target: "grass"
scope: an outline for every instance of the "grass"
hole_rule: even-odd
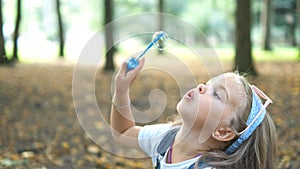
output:
[[[265,51],[261,49],[258,47],[254,47],[252,50],[252,54],[255,61],[297,61],[299,60],[298,53],[298,49],[296,48],[290,47],[276,46],[270,51]],[[216,48],[216,51],[221,59],[224,60],[233,60],[234,58],[234,49],[232,48],[227,47],[225,48]]]
[[[19,60],[24,63],[41,62],[49,62],[56,61],[58,57],[58,49],[57,44],[52,44],[48,45],[42,44],[27,44],[24,46],[20,46],[19,53]],[[299,55],[299,51],[296,47],[282,46],[274,46],[272,51],[265,51],[257,47],[253,47],[252,52],[254,61],[299,61],[300,59]],[[225,45],[227,46],[216,46],[214,49],[219,59],[225,61],[230,61],[234,59],[234,48],[231,46]],[[181,47],[173,46],[169,46],[166,50],[174,55],[174,53],[184,59],[193,58],[189,56],[195,55],[189,48],[180,46]],[[139,49],[144,49],[145,45],[139,45],[133,49],[127,49],[122,46],[118,47],[118,56],[122,56],[119,60],[130,56]],[[80,55],[80,48],[76,47],[77,51],[70,47],[65,50],[66,56],[66,60],[76,63],[77,60]],[[12,55],[11,50],[12,52],[12,47],[11,43],[6,45],[8,59]]]
[[[108,139],[105,128],[107,124],[99,120],[99,112],[93,108],[93,97],[96,97],[97,103],[96,109],[100,108],[104,117],[108,115],[111,103],[111,87],[112,73],[98,72],[95,77],[95,83],[90,83],[89,72],[82,72],[81,80],[76,93],[82,97],[74,104],[72,92],[73,68],[55,65],[50,66],[23,64],[17,64],[13,66],[0,66],[1,77],[0,105],[0,127],[3,132],[0,138],[0,168],[4,168],[4,160],[14,163],[27,161],[8,168],[36,168],[40,166],[47,166],[47,168],[115,168],[122,169],[133,168],[138,169],[151,168],[150,159],[138,159],[139,155],[134,158],[126,158],[112,154],[106,146],[110,146],[119,153],[123,153],[113,141]],[[266,63],[258,62],[257,66],[261,71],[260,77],[250,80],[266,93],[275,102],[267,108],[271,114],[277,129],[278,137],[278,149],[276,158],[278,163],[276,168],[285,169],[300,169],[300,146],[299,142],[300,130],[299,115],[300,99],[300,62]],[[164,113],[160,114],[162,120],[167,120],[171,115],[175,115],[174,110],[180,96],[179,84],[172,80],[173,75],[155,71],[153,73],[144,71],[136,80],[131,91],[133,102],[139,104],[141,110],[148,110],[148,96],[153,89],[161,89],[168,99]],[[74,105],[79,105],[81,111],[85,111],[84,118],[91,126],[87,126],[97,135],[94,140],[90,139],[93,134],[86,132],[79,122],[75,109],[79,110]],[[96,142],[101,146],[98,153],[88,151],[90,146],[94,147]],[[26,158],[23,152],[33,153],[32,157]],[[88,91],[96,92],[91,96]],[[153,117],[152,111],[150,116],[144,118]],[[207,79],[203,75],[202,80]],[[104,143],[106,148],[102,147]],[[173,68],[179,70],[174,66]]]
[[[300,57],[298,56],[300,51],[296,47],[282,46],[274,46],[272,50],[271,51],[267,51],[263,50],[259,47],[253,47],[252,52],[252,54],[254,61],[273,61],[277,62],[284,61],[299,61]],[[214,48],[214,49],[217,54],[217,57],[222,61],[231,61],[234,59],[235,51],[234,53],[234,48],[231,46],[218,46]],[[194,48],[180,47],[175,46],[171,46],[166,49],[169,53],[175,54],[181,58],[184,59],[194,58],[195,54],[191,51],[195,49]],[[127,49],[121,48],[120,47],[118,55],[124,56],[128,57],[132,55]],[[141,47],[137,47],[137,49],[143,49],[142,45]]]

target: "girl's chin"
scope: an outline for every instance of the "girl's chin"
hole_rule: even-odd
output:
[[[181,100],[177,105],[176,108],[177,111],[180,116],[185,116],[193,114],[194,111],[191,110],[190,107],[189,107],[185,105],[183,105],[184,103],[183,104]]]
[[[182,101],[179,101],[176,106],[176,110],[179,112],[180,112],[181,102]]]

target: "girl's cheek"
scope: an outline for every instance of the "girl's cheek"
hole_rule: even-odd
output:
[[[199,124],[203,124],[207,118],[209,112],[209,108],[208,110],[207,106],[203,105],[204,106],[200,107],[199,108],[196,119],[197,119],[197,123]]]
[[[207,97],[204,99],[200,100],[197,113],[197,121],[202,122],[200,123],[204,123],[207,120],[209,120],[212,119],[208,117],[215,117],[218,111],[217,110],[218,108],[214,105],[216,104],[212,98],[211,97]]]
[[[202,97],[198,99],[198,114],[201,115],[207,115],[209,111],[210,107],[211,109],[212,103],[212,99],[208,97]]]

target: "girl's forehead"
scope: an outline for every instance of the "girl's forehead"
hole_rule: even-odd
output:
[[[235,74],[227,73],[223,74],[222,74],[210,79],[211,80],[208,80],[207,84],[215,85],[217,84],[230,85],[235,84],[239,85],[241,84],[239,78],[239,76]]]

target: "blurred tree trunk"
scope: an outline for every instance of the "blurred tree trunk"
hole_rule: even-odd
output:
[[[115,50],[114,46],[113,37],[113,24],[111,23],[113,16],[113,0],[105,0],[105,22],[105,30],[106,48],[106,61],[105,65],[104,70],[113,70],[115,69],[114,62],[113,58]]]
[[[297,25],[296,23],[292,23],[294,24],[290,25],[290,33],[289,31],[290,35],[290,43],[293,47],[297,47],[296,33]]]
[[[158,7],[159,13],[163,13],[164,11],[164,0],[159,0]],[[159,15],[159,30],[163,30],[163,15]]]
[[[271,18],[272,4],[272,0],[263,0],[262,13],[261,17],[262,29],[262,49],[267,50],[271,50],[270,38],[271,28]]]
[[[5,41],[3,33],[3,20],[2,5],[2,0],[0,0],[0,63],[7,63],[8,61],[6,55],[5,45]]]
[[[251,0],[236,0],[237,4],[236,9],[236,19],[235,48],[235,52],[234,69],[239,71],[241,73],[246,73],[252,75],[257,75],[253,65],[252,55],[251,32]]]
[[[18,43],[17,43],[19,35],[19,32],[21,20],[21,9],[22,5],[21,4],[21,0],[17,0],[17,7],[16,20],[14,34],[13,41],[14,39],[13,50],[13,60],[18,60]]]
[[[58,23],[59,39],[59,57],[62,57],[63,59],[64,55],[64,34],[63,23],[61,14],[60,5],[61,5],[60,0],[56,0],[56,7],[57,15]]]
[[[297,14],[298,18],[297,16],[298,20],[298,33],[300,33],[300,0],[297,0]],[[298,60],[300,60],[300,38],[298,38]]]
[[[158,9],[160,14],[159,17],[158,30],[161,31],[164,29],[163,22],[165,21],[163,21],[164,19],[162,14],[164,11],[164,0],[157,0],[159,1],[158,4]],[[163,50],[158,50],[159,55],[160,54],[163,54]]]

